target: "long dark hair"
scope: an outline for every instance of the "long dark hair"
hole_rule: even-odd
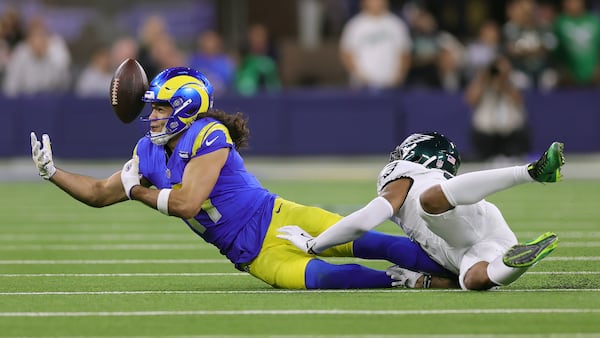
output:
[[[207,117],[211,117],[223,123],[228,129],[236,150],[239,150],[247,147],[250,132],[247,126],[248,119],[242,112],[237,112],[234,114],[229,114],[224,111],[217,109],[212,109],[207,112],[202,114],[198,114],[197,119]]]

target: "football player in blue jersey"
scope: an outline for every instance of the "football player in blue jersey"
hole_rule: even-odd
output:
[[[240,113],[229,114],[212,108],[212,85],[199,71],[183,67],[165,69],[152,80],[143,100],[153,106],[150,115],[142,119],[149,124],[149,131],[135,146],[132,159],[123,166],[122,170],[105,179],[97,179],[65,171],[55,167],[48,135],[43,134],[41,143],[31,132],[32,156],[40,175],[53,183],[79,201],[94,207],[102,207],[129,200],[137,200],[167,215],[181,218],[193,232],[218,248],[236,267],[277,288],[302,289],[378,288],[391,287],[394,281],[385,271],[372,269],[358,264],[331,264],[297,248],[287,240],[277,237],[277,228],[289,224],[297,224],[316,236],[343,217],[319,208],[301,205],[284,199],[263,188],[257,179],[246,170],[238,150],[246,145],[248,136],[245,117]],[[447,287],[456,283],[456,276],[431,259],[421,247],[405,237],[392,236],[376,232],[368,232],[354,241],[324,250],[318,255],[386,260],[406,268],[442,276],[432,282],[431,287]]]

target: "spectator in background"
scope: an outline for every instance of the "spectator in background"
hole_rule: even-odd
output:
[[[8,63],[4,80],[4,92],[7,96],[30,95],[41,93],[60,92],[69,89],[71,57],[64,40],[59,36],[50,32],[43,21],[39,18],[35,18],[29,23],[26,40],[18,44],[12,54]]]
[[[464,47],[457,39],[447,32],[439,30],[437,22],[433,15],[424,9],[416,9],[412,18],[410,29],[412,42],[411,59],[411,67],[408,74],[407,83],[412,86],[435,88],[442,88],[451,91],[459,90],[462,87],[461,62]]]
[[[277,64],[273,56],[269,54],[270,50],[270,44],[269,33],[266,27],[261,24],[253,24],[248,28],[246,45],[242,49],[242,56],[235,77],[235,85],[238,92],[243,95],[252,95],[262,90],[271,91],[277,91],[281,88]]]
[[[556,85],[557,79],[556,72],[550,66],[550,53],[556,46],[556,39],[552,33],[537,23],[535,15],[536,5],[533,0],[513,0],[508,4],[507,11],[508,20],[503,27],[503,42],[504,52],[513,66],[513,80],[518,87],[522,89],[534,88],[551,89]]]
[[[122,62],[128,58],[137,59],[139,58],[138,50],[138,45],[137,41],[133,38],[129,36],[125,36],[120,38],[113,43],[111,47],[111,65],[112,71],[116,70],[116,69]]]
[[[351,87],[382,89],[400,87],[404,82],[411,62],[410,58],[411,42],[407,26],[399,17],[389,11],[387,0],[361,0],[361,12],[347,22],[343,30],[340,44],[341,60],[350,77]]]
[[[529,134],[527,126],[527,116],[523,102],[523,98],[518,89],[510,82],[511,65],[507,58],[501,56],[487,67],[479,71],[468,86],[465,95],[466,101],[472,110],[472,140],[476,152],[477,160],[502,160],[507,158],[523,156],[529,151]]]
[[[116,40],[109,49],[107,46],[101,45],[97,47],[85,68],[79,76],[74,89],[76,95],[83,97],[104,97],[108,95],[111,80],[115,70],[123,61],[129,58],[137,59],[138,48],[137,43],[133,38],[126,36]]]
[[[143,21],[139,31],[139,56],[138,60],[145,70],[149,79],[154,77],[162,68],[158,65],[151,55],[151,51],[156,41],[161,37],[168,34],[166,27],[166,24],[162,16],[158,15],[151,15]]]
[[[476,39],[467,44],[465,68],[464,67],[465,77],[470,81],[480,70],[489,66],[499,55],[500,43],[500,30],[497,23],[491,20],[483,23],[480,27]]]
[[[554,21],[554,31],[557,38],[558,44],[556,55],[556,60],[559,65],[559,84],[563,86],[587,86],[600,84],[600,20],[597,15],[587,12],[584,0],[563,0],[563,13]]]
[[[150,63],[155,66],[158,66],[158,69],[169,68],[184,65],[187,63],[187,58],[183,52],[179,48],[174,38],[169,34],[165,33],[155,37],[152,45],[149,51]]]
[[[21,42],[22,42],[25,37],[24,27],[21,15],[18,9],[13,7],[8,7],[5,11],[0,18],[0,28],[1,34],[3,38],[11,49]]]
[[[197,69],[207,76],[211,81],[216,96],[227,91],[232,86],[234,78],[236,65],[233,59],[224,52],[222,38],[216,31],[208,30],[198,35],[196,52],[191,55],[188,64],[191,68]]]
[[[75,95],[82,97],[103,97],[108,95],[111,80],[113,72],[110,60],[110,54],[109,50],[106,46],[102,45],[95,48],[91,58],[86,66],[77,79],[74,89]]]
[[[437,23],[434,17],[428,12],[422,9],[417,9],[413,17],[410,26],[410,33],[412,41],[411,60],[411,67],[409,70],[407,82],[410,86],[423,87],[440,87],[440,82],[437,67],[437,62],[441,49],[439,42],[439,33]]]

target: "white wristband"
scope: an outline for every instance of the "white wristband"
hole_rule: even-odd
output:
[[[172,190],[173,189],[161,189],[158,195],[157,202],[157,210],[166,215],[169,215],[168,210],[168,204],[169,196]]]

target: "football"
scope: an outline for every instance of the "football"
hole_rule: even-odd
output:
[[[148,80],[145,71],[138,61],[128,58],[120,64],[114,73],[110,85],[110,99],[112,107],[118,118],[125,123],[129,123],[139,116],[145,104],[142,100],[143,95],[148,88]]]

